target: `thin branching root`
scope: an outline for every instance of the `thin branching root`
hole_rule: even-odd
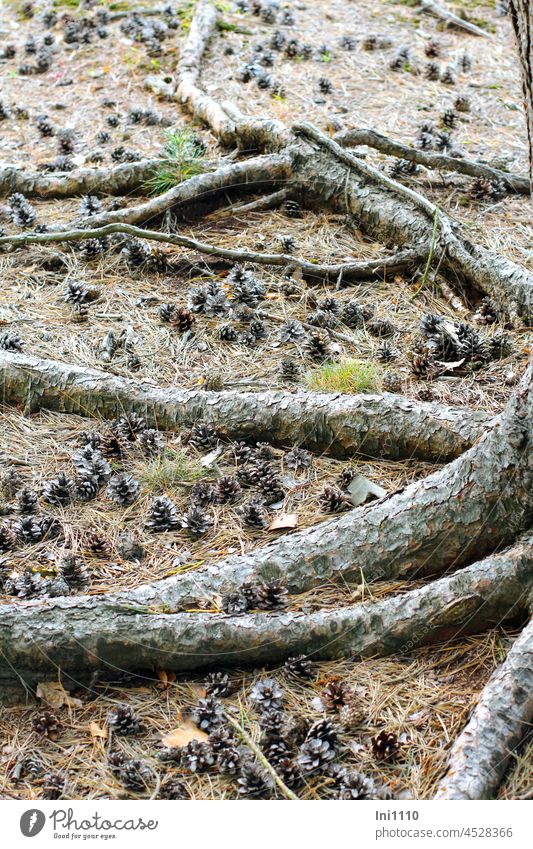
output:
[[[371,129],[348,129],[246,114],[203,80],[204,66],[224,33],[236,34],[213,0],[197,0],[192,17],[177,21],[168,8],[104,15],[99,24],[117,21],[134,45],[147,44],[153,71],[164,39],[181,39],[175,76],[148,75],[146,84],[197,128],[172,128],[160,157],[140,159],[120,145],[112,168],[82,166],[33,173],[14,166],[0,168],[0,192],[8,198],[3,214],[20,232],[0,231],[1,268],[23,261],[24,305],[40,271],[46,276],[43,296],[54,318],[56,336],[44,333],[36,315],[11,302],[8,281],[0,338],[0,383],[7,419],[16,407],[25,417],[9,438],[5,458],[21,439],[27,458],[2,471],[0,541],[0,687],[11,700],[58,685],[70,711],[79,700],[65,691],[89,692],[112,674],[145,676],[167,689],[180,673],[209,669],[204,694],[187,720],[198,734],[192,741],[167,747],[152,766],[112,748],[117,737],[143,733],[142,724],[128,705],[114,706],[105,730],[91,721],[94,746],[108,735],[108,772],[132,793],[165,799],[189,796],[180,778],[217,768],[219,775],[239,775],[239,795],[300,798],[305,779],[321,773],[329,798],[387,798],[391,791],[364,775],[331,767],[338,753],[338,728],[324,714],[333,713],[344,730],[364,725],[357,699],[333,674],[320,697],[324,715],[313,724],[287,730],[278,680],[260,680],[250,692],[261,733],[254,734],[243,706],[222,706],[236,692],[228,669],[284,664],[286,680],[313,678],[311,664],[361,660],[360,667],[499,628],[524,628],[484,688],[475,709],[447,734],[455,742],[421,795],[444,799],[482,799],[494,796],[533,719],[533,362],[525,366],[524,332],[533,315],[532,271],[484,244],[442,207],[433,183],[427,196],[411,178],[417,169],[472,178],[469,198],[523,201],[530,188],[528,176],[451,151],[448,134],[427,126],[414,147]],[[261,2],[254,5],[264,26],[284,17],[235,78],[269,90],[283,104],[283,87],[271,78],[272,50],[308,62],[314,49],[289,36],[291,12]],[[62,429],[77,446],[68,456],[48,437],[49,472],[33,490],[26,471],[39,448],[27,443],[30,426]],[[370,299],[394,302],[399,315],[440,298],[446,315],[427,310],[414,333],[389,321]],[[364,744],[375,760],[392,768],[407,743],[383,727]],[[467,34],[490,38],[490,31],[427,0],[418,9]],[[69,205],[36,228],[36,211],[27,198],[64,199],[83,196],[80,206]],[[269,217],[287,224],[287,233],[230,236],[232,226]],[[100,320],[101,339],[87,331],[80,354],[61,335],[66,312],[83,329]],[[231,355],[252,363],[261,343],[269,346],[252,379],[231,381]],[[216,375],[207,368],[193,384],[182,379],[178,363],[187,361],[191,374],[216,346],[223,350]],[[357,232],[361,249],[331,250],[325,216],[341,231]],[[48,711],[33,720],[33,731],[54,742],[61,721]],[[476,405],[476,375],[486,369],[497,400]],[[279,390],[262,378],[283,345],[291,346],[281,364]],[[419,72],[405,48],[390,60],[390,69],[416,76]],[[40,781],[49,799],[67,792],[60,776],[47,773]],[[304,232],[306,212],[318,224],[301,246],[289,228],[297,220]],[[393,470],[386,489],[365,475],[377,462]],[[502,366],[512,343],[496,326],[518,338],[519,368]],[[67,37],[87,40],[94,26],[67,21]],[[63,166],[76,147],[67,131],[57,131]],[[387,49],[388,37],[375,35],[361,42],[363,53]],[[452,86],[457,68],[429,69],[429,78]],[[16,784],[34,769],[22,755],[13,766]],[[324,75],[318,82],[317,103],[331,94],[332,82]],[[143,198],[103,206],[102,195],[133,195]],[[77,274],[79,256],[94,264],[90,281]],[[91,564],[100,557],[105,581],[91,584]],[[45,114],[36,121],[44,138],[57,133]],[[403,371],[394,370],[404,338],[410,344]],[[161,783],[160,762],[182,769]],[[323,44],[316,60],[327,66],[334,52]],[[375,151],[394,160],[390,173],[380,167]],[[379,367],[360,364],[367,350],[377,355]],[[92,520],[80,529],[75,522],[78,507]],[[313,501],[312,517],[302,522],[298,510]],[[147,308],[156,304],[160,321],[153,329]],[[107,278],[110,267],[120,284],[112,295]],[[200,221],[206,236],[196,239],[189,231]],[[147,110],[134,109],[132,123],[145,121]],[[450,128],[458,116],[447,109],[443,125]],[[137,355],[142,331],[148,336],[142,358]],[[431,41],[426,56],[438,57],[440,47]],[[356,42],[346,36],[341,47],[351,53]],[[367,250],[370,239],[384,248]]]

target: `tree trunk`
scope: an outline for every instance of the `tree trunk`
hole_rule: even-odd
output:
[[[530,0],[510,0],[510,14],[517,42],[525,107],[529,147],[529,153],[530,175],[533,183],[533,7]]]

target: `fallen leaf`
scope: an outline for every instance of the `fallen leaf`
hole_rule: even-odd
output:
[[[200,460],[200,464],[204,467],[208,467],[212,465],[222,453],[223,448],[220,446],[215,449],[206,455]]]
[[[81,700],[70,696],[59,682],[44,682],[37,685],[36,695],[50,706],[56,709],[66,706],[70,708],[81,708],[82,704]]]
[[[351,501],[354,506],[358,506],[369,500],[380,498],[387,495],[387,491],[359,473],[354,478],[348,487],[348,491]]]
[[[201,685],[196,684],[192,684],[190,685],[192,690],[198,698],[204,698],[207,696],[207,692],[205,688]]]
[[[190,719],[185,719],[181,725],[162,738],[163,745],[169,748],[178,747],[183,747],[192,740],[196,740],[199,742],[203,742],[207,740],[208,734],[199,729]]]
[[[88,727],[92,738],[100,738],[104,740],[108,738],[108,733],[106,729],[102,729],[95,721],[91,721]]]
[[[174,672],[167,673],[167,672],[163,670],[159,670],[157,674],[159,679],[161,683],[162,689],[165,690],[176,680],[176,676]]]
[[[284,513],[274,517],[274,518],[268,527],[268,531],[282,529],[291,529],[297,527],[298,523],[298,515],[295,513]]]

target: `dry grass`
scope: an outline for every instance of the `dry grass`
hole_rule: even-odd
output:
[[[211,95],[235,101],[244,111],[272,115],[288,123],[305,117],[324,129],[367,125],[409,143],[423,120],[436,123],[458,93],[469,95],[473,105],[452,133],[457,145],[470,156],[525,172],[527,161],[520,89],[509,24],[481,2],[468,10],[498,29],[490,51],[483,42],[456,31],[441,31],[437,21],[397,2],[361,4],[318,0],[297,12],[296,36],[317,48],[326,40],[333,51],[332,62],[294,62],[279,56],[272,74],[287,88],[284,99],[235,81],[235,69],[248,58],[253,45],[268,40],[273,29],[253,17],[224,13],[228,22],[253,30],[253,37],[227,29],[212,45],[202,80]],[[60,248],[67,268],[59,273],[43,271],[47,248],[0,254],[0,321],[23,337],[29,354],[102,368],[98,345],[107,332],[131,328],[141,366],[134,374],[120,351],[108,367],[116,373],[163,385],[197,387],[205,376],[220,374],[225,388],[287,387],[278,376],[282,357],[296,358],[304,376],[313,368],[302,345],[280,345],[279,324],[286,319],[304,320],[322,297],[335,296],[341,305],[353,298],[396,325],[392,342],[400,356],[387,368],[400,374],[404,394],[415,396],[429,384],[412,376],[408,359],[422,314],[430,311],[456,317],[433,277],[421,288],[418,280],[400,276],[339,291],[325,284],[313,287],[295,278],[289,295],[280,269],[258,269],[268,294],[258,310],[266,325],[266,336],[253,348],[218,340],[219,320],[198,316],[191,335],[181,336],[159,320],[160,303],[186,301],[188,288],[218,276],[224,283],[226,269],[211,269],[204,258],[173,249],[167,252],[172,264],[166,272],[129,270],[120,253],[109,252],[87,263],[72,246]],[[364,717],[361,726],[343,735],[343,762],[388,784],[397,796],[430,797],[445,766],[447,750],[462,727],[479,691],[515,636],[501,629],[387,659],[319,664],[309,685],[272,669],[284,687],[287,711],[312,720],[323,714],[316,701],[327,679],[337,675],[356,692]],[[202,456],[178,434],[167,434],[163,458],[148,461],[133,447],[123,466],[141,481],[141,497],[130,509],[117,509],[103,495],[92,503],[60,510],[49,508],[62,521],[65,538],[18,549],[9,562],[14,570],[53,568],[66,545],[82,554],[90,567],[92,593],[133,586],[264,544],[273,533],[244,529],[234,505],[213,507],[213,526],[204,539],[192,540],[183,531],[154,538],[142,526],[153,495],[165,492],[185,511],[192,482],[236,473],[233,455],[228,443],[213,467],[201,467]],[[78,162],[89,165],[93,151],[102,150],[105,165],[111,165],[110,150],[121,143],[148,157],[161,151],[167,138],[164,126],[130,126],[123,118],[130,108],[155,106],[142,82],[148,72],[173,73],[181,38],[167,39],[161,58],[149,59],[143,46],[127,42],[113,23],[108,40],[65,50],[48,75],[25,78],[13,72],[23,56],[0,66],[4,100],[27,108],[31,118],[2,121],[1,157],[29,170],[56,155],[56,141],[38,136],[33,117],[46,109],[55,125],[76,127]],[[107,742],[89,734],[91,721],[104,729],[109,708],[125,701],[142,716],[147,731],[138,738],[114,738],[113,749],[144,758],[163,779],[165,771],[156,757],[162,735],[178,724],[178,712],[194,706],[204,679],[185,675],[165,689],[157,678],[123,675],[118,671],[77,692],[82,708],[60,711],[63,730],[57,742],[38,739],[30,724],[38,708],[33,703],[0,709],[1,797],[34,799],[41,794],[40,782],[13,782],[12,768],[20,756],[35,751],[48,771],[68,773],[70,798],[132,798],[107,769]],[[280,210],[242,216],[230,209],[214,211],[199,222],[169,219],[166,223],[203,240],[230,247],[276,248],[280,233],[295,238],[298,254],[319,261],[377,258],[392,250],[371,240],[343,215],[305,211],[303,219],[289,219]],[[532,268],[530,206],[526,197],[507,197],[494,204],[469,201],[467,179],[422,172],[412,182],[467,227],[473,238]],[[26,419],[16,410],[3,410],[2,466],[14,463],[27,483],[36,488],[69,465],[81,432],[95,425],[80,417],[41,413]],[[524,366],[531,341],[527,330],[512,331],[513,355],[474,374],[437,380],[429,385],[435,400],[499,411]],[[313,371],[310,381],[329,391],[363,391],[380,381],[376,359],[380,342],[366,331],[338,327],[353,340],[338,345],[339,362]],[[334,482],[343,465],[326,457],[316,457],[311,469],[295,477],[277,450],[274,461],[288,489],[281,510],[297,513],[300,529],[324,520],[316,499],[325,482]],[[328,583],[290,600],[291,609],[304,611],[341,605],[406,590],[419,584],[384,582],[371,587]],[[456,87],[431,82],[417,72],[426,62],[423,49],[429,36],[441,42],[443,67],[466,50],[473,58],[472,72],[460,75]],[[386,463],[353,458],[352,466],[392,492],[436,468],[413,461]],[[69,279],[82,279],[103,289],[85,324],[78,324],[62,296]],[[228,702],[257,739],[259,731],[248,691],[262,671],[233,671],[237,691]],[[235,798],[235,783],[211,772],[201,776],[182,775],[192,798]],[[370,754],[369,738],[383,726],[400,734],[403,757],[393,766],[376,765]],[[531,796],[532,747],[524,749],[500,794],[503,799]],[[387,51],[341,50],[338,39],[347,33],[360,39],[371,31],[390,36],[395,45]],[[35,202],[39,224],[72,219],[77,212],[78,200]],[[122,529],[135,529],[147,553],[140,565],[123,561],[117,553],[117,536]],[[99,558],[85,551],[84,536],[88,528],[97,526],[110,542],[110,554]],[[326,778],[314,778],[297,791],[304,798],[329,798],[334,791]],[[187,123],[173,102],[154,104],[178,134]],[[409,71],[393,73],[388,64],[397,46],[411,47]],[[34,19],[8,35],[20,47],[28,31],[42,33]],[[198,129],[211,159],[220,154],[210,133]],[[323,75],[332,79],[333,94],[319,96],[316,80]],[[94,141],[97,130],[110,130],[113,141],[99,148]],[[104,122],[111,111],[120,114],[119,127],[109,129]],[[385,157],[369,151],[369,160],[386,167]],[[8,28],[15,19],[13,6],[6,9]]]

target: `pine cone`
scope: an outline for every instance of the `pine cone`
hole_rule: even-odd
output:
[[[17,536],[12,526],[8,522],[3,522],[0,526],[0,552],[5,552],[11,550],[16,546]]]
[[[22,515],[28,515],[35,514],[38,510],[38,497],[35,492],[27,488],[24,488],[17,493],[17,506],[18,512]]]
[[[291,657],[285,662],[284,667],[287,672],[298,677],[305,679],[311,679],[313,676],[313,669],[312,664],[304,654],[296,657]]]
[[[396,734],[392,732],[388,732],[385,729],[376,736],[371,738],[372,750],[374,756],[376,760],[391,763],[397,760],[400,753],[400,745]]]
[[[116,458],[123,459],[127,452],[129,445],[128,441],[121,431],[109,429],[104,432],[101,437],[99,449],[105,458]]]
[[[392,346],[388,342],[383,342],[378,350],[378,360],[383,363],[388,363],[398,358],[398,351]]]
[[[247,612],[249,608],[248,599],[242,592],[232,592],[223,596],[221,603],[221,607],[224,613],[229,615],[242,614]]]
[[[235,744],[235,738],[233,730],[229,727],[224,725],[218,727],[209,734],[209,744],[215,754],[217,754],[227,748],[232,748]]]
[[[138,436],[138,443],[144,455],[150,457],[160,454],[164,448],[164,439],[161,433],[155,429],[151,428],[147,428]]]
[[[0,350],[19,352],[22,352],[24,345],[22,338],[18,334],[10,332],[5,332],[0,335]]]
[[[207,532],[212,523],[211,517],[199,507],[193,506],[188,509],[187,513],[182,515],[181,520],[181,526],[194,536],[201,536]]]
[[[325,720],[320,720],[313,725],[309,730],[305,740],[300,749],[300,753],[297,759],[297,763],[304,772],[311,772],[323,768],[327,763],[335,758],[337,749],[337,734],[335,729],[329,721]]]
[[[371,779],[358,772],[344,772],[341,776],[339,783],[339,792],[337,798],[341,800],[370,800],[378,798],[376,786]]]
[[[158,533],[175,530],[180,526],[180,523],[175,505],[166,495],[155,498],[151,505],[149,515],[145,523],[145,527],[154,533]]]
[[[72,458],[73,464],[81,477],[86,478],[95,478],[101,486],[108,481],[111,476],[112,471],[109,463],[105,460],[100,451],[93,449],[89,444],[77,450]]]
[[[310,358],[318,362],[326,360],[330,354],[329,338],[321,332],[314,332],[309,335],[305,345],[305,352]]]
[[[108,498],[114,502],[121,506],[127,506],[133,504],[137,499],[139,494],[140,488],[139,482],[134,479],[132,475],[123,472],[115,475],[111,478],[107,491]]]
[[[281,362],[279,372],[281,379],[288,382],[296,380],[300,374],[300,367],[296,361],[287,359],[283,359]]]
[[[302,210],[300,204],[294,200],[288,199],[283,205],[283,211],[287,217],[292,218],[302,218],[303,216]]]
[[[68,553],[63,556],[58,567],[58,574],[67,584],[70,590],[83,590],[89,585],[89,577],[86,565],[81,557]]]
[[[180,306],[175,309],[170,316],[169,322],[172,327],[180,332],[184,333],[191,328],[195,320],[193,313],[184,307]]]
[[[195,709],[192,714],[192,719],[200,729],[209,733],[218,727],[222,725],[225,719],[225,712],[223,706],[213,697],[209,696],[199,700]]]
[[[228,674],[219,671],[209,673],[206,677],[204,686],[208,696],[219,697],[224,697],[229,695],[231,691],[230,679]]]
[[[45,483],[43,487],[43,499],[49,503],[58,506],[64,506],[70,503],[73,497],[75,485],[73,480],[67,476],[65,472],[60,472],[57,478]]]
[[[141,792],[149,788],[154,778],[152,771],[147,764],[140,760],[132,758],[123,761],[120,767],[116,769],[117,776],[123,785],[130,790]]]
[[[319,496],[319,502],[321,509],[325,512],[334,513],[349,509],[353,506],[348,496],[341,490],[334,486],[326,485]]]
[[[34,718],[32,723],[34,731],[38,734],[46,737],[54,741],[58,739],[62,727],[60,721],[56,715],[48,711],[45,711]]]
[[[299,342],[305,337],[305,330],[301,322],[294,320],[288,320],[282,324],[279,330],[279,338],[281,343],[283,344]],[[286,362],[294,362],[292,359]]]
[[[383,389],[388,392],[395,393],[401,393],[402,387],[402,379],[401,375],[393,372],[385,372],[382,379]]]
[[[119,735],[132,735],[140,733],[144,730],[142,724],[131,707],[127,705],[119,705],[110,712],[109,717],[109,723],[115,733]]]
[[[182,767],[192,773],[204,772],[214,765],[215,761],[215,756],[208,742],[201,743],[193,739],[181,749],[181,759]]]
[[[89,216],[97,214],[102,210],[102,203],[98,197],[93,195],[84,195],[81,199],[79,207],[80,216]]]
[[[390,321],[386,319],[373,319],[368,323],[367,328],[370,334],[377,337],[384,338],[392,336],[396,331],[394,324]]]
[[[242,795],[248,797],[262,797],[268,795],[272,789],[272,783],[270,777],[259,766],[252,762],[245,762],[241,768],[241,773],[238,782],[238,792]]]
[[[85,547],[96,555],[108,556],[111,551],[111,545],[108,539],[96,528],[90,528],[87,533],[84,540]]]
[[[131,442],[137,441],[140,436],[147,428],[146,422],[144,418],[133,412],[125,416],[121,416],[115,424],[114,423],[113,429],[116,433]]]
[[[60,799],[64,793],[66,788],[66,778],[59,774],[54,774],[48,773],[43,777],[41,786],[42,788],[43,799],[54,800]]]
[[[293,789],[302,779],[301,771],[296,761],[289,757],[285,757],[278,761],[276,765],[276,771],[282,779],[286,786]]]
[[[190,436],[190,443],[197,448],[201,448],[210,449],[215,447],[218,443],[219,439],[217,431],[209,425],[199,424],[193,427]]]
[[[312,465],[313,459],[312,454],[307,450],[296,447],[285,454],[283,460],[285,465],[289,468],[295,469],[296,471],[308,468]]]
[[[255,704],[258,709],[262,712],[274,710],[278,710],[282,705],[284,696],[283,691],[278,682],[273,679],[266,678],[257,682],[250,692],[250,698]]]
[[[216,499],[216,495],[215,488],[209,483],[205,481],[199,481],[191,487],[189,498],[191,506],[199,506],[204,507],[213,503]]]
[[[238,481],[234,477],[228,476],[224,476],[218,480],[215,490],[217,502],[223,504],[235,501],[241,495],[241,487]]]
[[[81,477],[76,482],[76,496],[80,501],[85,502],[92,500],[97,497],[100,487],[97,478],[93,477]]]
[[[357,727],[362,724],[366,715],[359,703],[352,699],[341,707],[339,713],[339,719],[341,723],[345,728],[350,729]]]
[[[183,800],[191,798],[186,784],[182,781],[171,776],[162,782],[158,798],[162,800]]]
[[[269,520],[268,514],[263,501],[259,498],[252,498],[240,508],[239,513],[244,524],[254,528],[263,529],[268,526]]]
[[[271,580],[262,582],[254,586],[253,590],[255,597],[255,606],[257,609],[268,610],[278,609],[284,607],[287,603],[288,591],[282,584],[280,580]]]
[[[345,684],[334,679],[331,679],[326,685],[322,693],[322,697],[327,709],[331,711],[339,710],[349,699],[350,693]]]
[[[240,749],[234,746],[230,746],[222,749],[217,756],[217,765],[221,774],[236,775],[240,770],[242,766],[242,753]]]

